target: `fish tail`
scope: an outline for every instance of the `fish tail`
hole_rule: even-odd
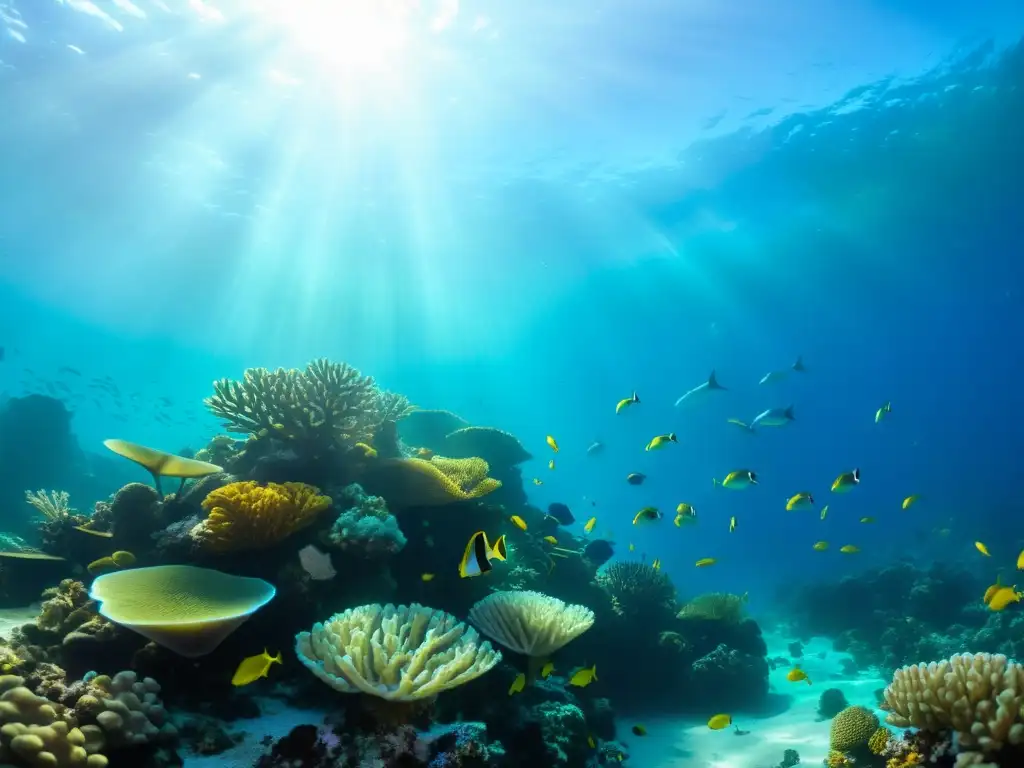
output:
[[[713,368],[708,378],[707,383],[709,389],[726,389],[717,382],[716,372]]]
[[[795,420],[794,409],[794,405],[789,405],[784,412],[787,419],[791,420]]]
[[[592,676],[594,680],[598,680],[599,678],[597,677],[596,670],[596,662],[591,669]]]
[[[713,477],[713,486],[717,486],[721,483],[720,482],[716,477]]]

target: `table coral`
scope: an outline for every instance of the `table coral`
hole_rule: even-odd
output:
[[[223,552],[259,549],[273,545],[312,523],[318,515],[331,505],[331,499],[320,494],[317,488],[301,483],[268,484],[264,486],[248,481],[227,484],[209,493],[201,505],[209,512],[208,517],[192,529],[191,536],[204,548],[212,551]]]

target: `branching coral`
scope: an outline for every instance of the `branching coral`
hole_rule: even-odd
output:
[[[304,370],[255,368],[246,370],[242,382],[224,379],[214,382],[215,394],[204,401],[211,412],[223,420],[227,429],[236,433],[271,434],[286,440],[310,443],[320,446],[349,448],[360,442],[371,443],[384,425],[393,423],[410,411],[407,398],[380,390],[372,379],[351,366],[320,359],[308,364]]]
[[[317,623],[311,631],[297,634],[295,650],[299,660],[316,676],[335,689],[344,692],[363,692],[386,700],[408,702],[430,697],[465,683],[487,672],[500,661],[501,656],[487,641],[480,641],[478,633],[449,614],[419,605],[399,606],[366,605],[336,614],[324,623]]]
[[[191,535],[206,549],[220,552],[258,549],[273,545],[312,523],[318,515],[330,506],[331,499],[320,494],[317,488],[301,483],[268,484],[264,486],[249,481],[232,483],[214,490],[203,500],[202,505],[209,513],[208,517],[193,529]]]
[[[668,614],[676,611],[675,589],[667,575],[647,564],[635,562],[617,562],[611,564],[598,574],[597,582],[611,596],[614,610],[621,616],[635,618],[642,616],[656,618],[663,614]]]
[[[69,517],[73,511],[69,503],[69,494],[65,491],[53,491],[39,490],[35,492],[25,491],[26,502],[35,508],[43,517],[52,522],[62,521]]]
[[[500,487],[500,481],[487,476],[489,469],[487,462],[479,458],[455,459],[434,456],[430,461],[416,458],[380,460],[368,468],[363,484],[369,491],[385,498],[391,507],[400,508],[415,506],[442,506],[457,502],[480,498]]]
[[[341,550],[354,552],[366,556],[374,556],[384,554],[393,554],[401,550],[406,544],[406,539],[398,525],[397,519],[390,512],[383,498],[366,494],[359,484],[353,484],[342,490],[342,498],[351,506],[340,514],[334,523],[329,534],[330,541]]]
[[[683,619],[708,620],[719,621],[729,624],[738,624],[744,617],[746,600],[744,596],[727,593],[704,593],[687,602],[678,613],[678,618]]]

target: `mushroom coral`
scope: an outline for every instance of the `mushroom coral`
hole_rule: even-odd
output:
[[[393,509],[414,506],[442,506],[456,502],[480,498],[500,487],[502,482],[488,476],[489,464],[481,458],[455,459],[435,456],[428,460],[415,458],[387,459],[375,462],[368,466],[361,483],[369,493],[383,497]]]
[[[312,523],[318,515],[331,505],[331,498],[321,495],[318,488],[302,483],[269,483],[264,486],[252,481],[231,483],[211,491],[201,504],[209,512],[208,517],[193,528],[190,534],[205,549],[218,552],[224,552],[257,549],[273,545]]]

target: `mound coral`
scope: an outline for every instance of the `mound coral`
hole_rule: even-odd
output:
[[[340,514],[333,524],[329,534],[330,541],[341,550],[354,552],[364,556],[373,556],[396,553],[406,545],[406,539],[398,525],[397,519],[390,512],[383,498],[366,494],[359,484],[353,484],[342,490],[342,498],[352,506]]]
[[[434,456],[429,460],[415,458],[382,460],[371,465],[363,479],[363,486],[370,492],[383,497],[393,509],[415,506],[442,506],[457,502],[480,498],[500,487],[501,481],[488,477],[489,465],[481,458],[454,459]]]
[[[302,483],[269,484],[265,486],[250,481],[230,483],[209,493],[201,504],[209,513],[208,517],[192,529],[191,535],[204,549],[220,552],[258,549],[273,545],[312,523],[318,515],[330,506],[331,498],[319,494],[318,488]]]
[[[500,661],[501,656],[487,641],[481,641],[477,632],[449,614],[414,603],[410,606],[365,605],[336,614],[326,622],[315,624],[311,632],[302,632],[297,635],[295,648],[298,658],[313,674],[336,690],[347,693],[361,692],[390,701],[409,702],[431,697],[443,691],[463,684],[487,672]]]
[[[597,577],[597,582],[611,597],[615,612],[621,616],[634,619],[646,617],[656,620],[663,614],[674,613],[676,609],[675,590],[670,579],[658,569],[644,563],[619,561],[608,565]]]
[[[242,382],[223,379],[214,382],[214,395],[204,401],[212,413],[224,421],[224,425],[231,433],[270,434],[281,439],[325,447],[350,448],[360,442],[371,443],[385,425],[393,424],[409,412],[409,401],[402,396],[380,390],[372,379],[351,366],[320,359],[308,364],[304,370],[255,368],[246,370]]]
[[[159,697],[161,687],[156,681],[149,677],[139,680],[135,671],[121,671],[112,678],[105,675],[97,676],[90,681],[89,688],[99,694],[95,696],[87,694],[79,698],[75,708],[81,719],[91,719],[103,729],[106,743],[115,746],[173,740],[177,734],[175,727],[168,721],[167,714]]]
[[[742,596],[729,593],[706,593],[696,597],[684,604],[677,617],[683,619],[720,621],[729,624],[738,624],[744,617],[746,598]]]
[[[594,621],[594,613],[588,608],[578,605],[569,605],[556,598],[534,591],[505,591],[493,593],[479,601],[471,608],[469,618],[483,633],[513,651],[534,658],[546,657],[563,647],[590,628]]]
[[[487,427],[465,427],[448,434],[445,439],[442,453],[450,457],[461,458],[480,457],[490,465],[499,468],[510,467],[529,460],[532,456],[522,445],[514,435],[495,428]]]
[[[872,711],[862,706],[851,706],[838,713],[832,720],[830,731],[830,750],[843,754],[865,748],[880,726],[879,720]]]
[[[260,579],[235,576],[214,570],[184,565],[166,565],[107,573],[97,578],[91,586],[90,597],[101,602],[100,613],[109,620],[126,627],[186,658],[195,658],[208,654],[227,636],[275,596],[276,590],[272,585]]]

